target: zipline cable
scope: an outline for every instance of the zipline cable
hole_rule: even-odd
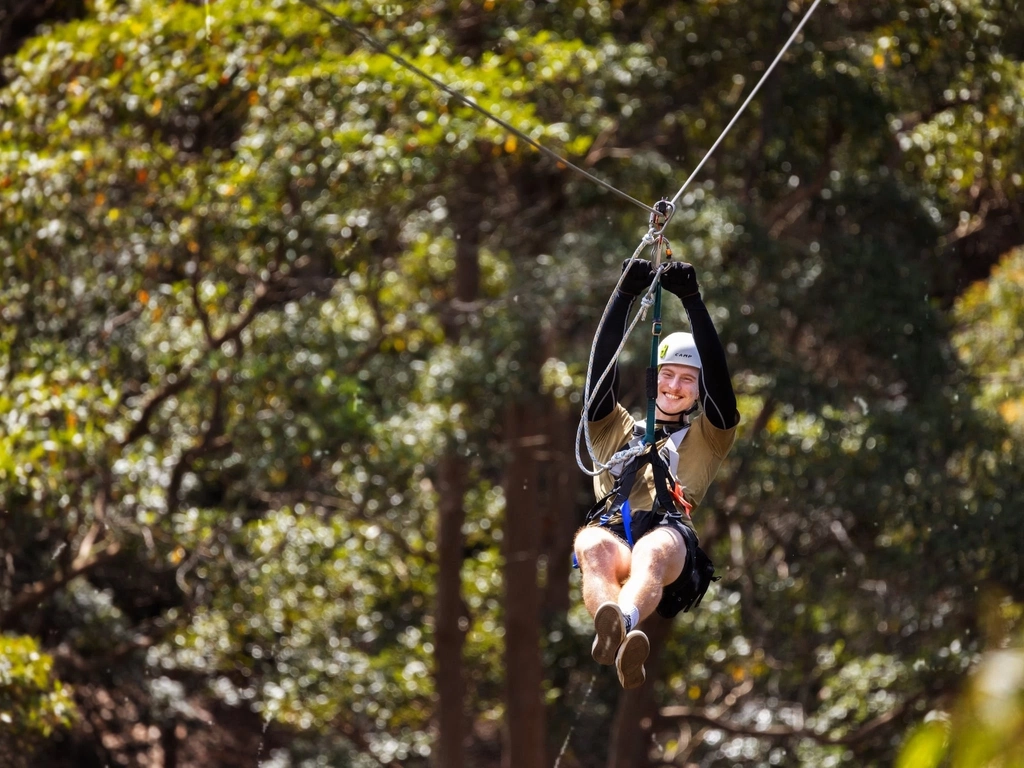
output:
[[[584,392],[584,404],[578,429],[575,450],[578,467],[586,474],[593,477],[636,456],[648,447],[645,443],[631,449],[625,449],[616,453],[605,463],[600,462],[595,455],[589,431],[588,413],[601,383],[614,368],[629,336],[637,322],[660,295],[660,268],[656,273],[651,285],[644,295],[641,307],[624,333],[623,338],[593,390],[591,388],[592,367],[598,338],[611,307],[612,300],[624,276],[625,266],[623,273],[612,293],[598,326],[591,349]],[[720,135],[694,169],[676,194],[666,205],[661,219],[656,218],[661,211],[652,208],[651,226],[629,261],[635,260],[646,246],[656,242],[660,238],[676,210],[679,199],[734,125],[787,52],[822,0],[815,0],[793,32]],[[580,452],[581,444],[585,444],[594,469],[588,469],[584,464]],[[648,413],[648,434],[653,419]],[[661,208],[660,202],[655,208]]]
[[[390,58],[398,64],[425,79],[437,88],[511,132],[528,144],[557,162],[562,164],[587,178],[607,190],[643,209],[651,213],[655,212],[653,208],[574,164],[538,142],[510,124],[423,70],[402,56],[390,50],[383,44],[347,20],[329,10],[316,0],[298,0],[307,6],[319,12],[333,23],[356,35],[377,51]]]
[[[762,86],[801,32],[803,28],[822,0],[815,0],[780,51],[717,139],[688,177],[670,202],[672,207],[671,211],[662,228],[663,231],[683,194],[693,180],[724,139],[733,126],[759,91]]]
[[[326,8],[319,0],[298,0],[305,5],[362,40],[375,50],[427,81],[440,90],[504,128],[537,150],[614,194],[649,212],[652,216],[652,224],[629,261],[635,260],[644,248],[658,241],[676,211],[678,202],[693,180],[717,149],[797,38],[821,2],[815,0],[779,52],[718,137],[671,200],[661,202],[666,206],[661,211],[644,203],[567,160],[414,64],[344,18]],[[594,351],[592,346],[586,381],[583,413],[577,435],[576,457],[578,466],[588,475],[595,476],[608,469],[629,459],[636,449],[620,451],[603,464],[596,460],[586,421],[588,411],[596,393],[590,388]],[[614,367],[630,333],[652,304],[660,304],[660,267],[641,303],[641,308],[628,328],[617,350],[595,386],[595,391]],[[584,468],[579,451],[582,436],[595,470]],[[595,336],[595,343],[608,312],[607,306]]]

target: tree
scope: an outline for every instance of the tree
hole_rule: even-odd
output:
[[[36,640],[74,696],[80,720],[45,746],[51,764],[251,765],[258,756],[296,764],[427,765],[466,714],[465,765],[499,765],[512,671],[523,701],[548,703],[525,718],[532,756],[578,725],[568,750],[580,765],[707,762],[881,765],[893,762],[903,732],[957,689],[981,648],[973,585],[991,581],[1018,596],[1020,523],[1010,513],[1020,457],[1010,389],[996,387],[1013,362],[993,340],[1016,316],[1012,255],[985,286],[964,290],[1021,242],[1020,207],[1020,19],[1010,3],[828,3],[685,197],[669,231],[678,257],[693,261],[729,354],[745,419],[737,449],[695,520],[724,577],[697,611],[663,627],[651,685],[628,697],[600,674],[580,716],[573,710],[595,673],[588,660],[590,625],[576,598],[564,616],[550,610],[579,586],[567,569],[571,533],[590,492],[566,462],[591,335],[622,259],[635,248],[647,216],[554,163],[300,5],[220,0],[207,6],[96,2],[87,19],[40,31],[6,62],[0,123],[0,313],[0,507],[4,512],[0,629]],[[331,7],[524,131],[644,201],[670,193],[716,138],[754,78],[788,35],[805,4],[439,3],[386,14],[354,1]],[[441,695],[431,671],[440,657],[458,665],[475,696]],[[644,343],[623,358],[626,404],[640,407]],[[505,661],[542,659],[544,679]]]

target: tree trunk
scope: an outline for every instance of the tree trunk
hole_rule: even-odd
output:
[[[435,627],[436,642],[435,657],[437,676],[439,737],[436,765],[440,768],[463,768],[463,745],[465,730],[464,697],[465,693],[462,656],[467,618],[461,595],[461,569],[463,558],[463,537],[465,477],[465,462],[452,450],[441,458],[439,470],[438,576]]]
[[[466,734],[465,685],[462,654],[469,618],[461,593],[461,572],[464,556],[463,526],[465,519],[464,500],[468,462],[458,452],[454,439],[439,462],[438,578],[435,623],[436,645],[435,649],[436,683],[438,694],[438,739],[435,761],[436,768],[462,768],[465,762],[464,745]],[[479,253],[483,208],[479,169],[471,169],[464,174],[468,181],[464,187],[461,200],[455,201],[453,218],[458,236],[456,240],[456,266],[453,298],[442,319],[448,343],[459,344],[464,340],[469,326],[466,317],[478,295],[480,278]]]
[[[645,684],[640,688],[621,691],[612,727],[607,768],[643,768],[650,765],[649,756],[651,725],[657,712],[657,704],[654,698],[654,683],[661,674],[661,653],[672,627],[673,623],[655,613],[641,624],[641,628],[647,635],[651,644],[651,653],[645,666],[647,675]]]
[[[504,768],[546,768],[543,699],[541,693],[543,674],[540,650],[540,588],[538,582],[538,564],[541,517],[538,509],[535,419],[528,406],[513,402],[507,410],[506,432],[510,455],[505,484],[506,510],[504,530],[505,572],[505,616],[506,720],[508,740],[503,761]]]
[[[572,540],[581,521],[574,503],[578,477],[572,450],[573,428],[571,410],[561,407],[553,397],[548,399],[549,413],[547,420],[548,429],[547,442],[549,449],[544,454],[542,491],[547,503],[543,507],[543,550],[546,557],[547,578],[544,587],[543,614],[545,619],[568,612],[570,605],[569,579],[571,574]]]

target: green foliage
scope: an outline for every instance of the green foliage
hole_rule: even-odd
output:
[[[982,392],[978,403],[1000,414],[1018,438],[1024,435],[1024,388],[1020,385],[1024,378],[1024,250],[1018,249],[1005,256],[988,280],[975,284],[960,297],[956,305],[957,329],[954,339],[961,361],[982,381]]]
[[[988,603],[989,642],[994,646],[985,652],[970,675],[951,712],[934,711],[913,731],[901,750],[897,764],[898,768],[937,768],[943,765],[959,768],[982,766],[1013,768],[1022,764],[1021,726],[1024,721],[1024,656],[1019,641],[1011,641],[1019,627],[1021,606],[1004,599]]]
[[[62,646],[57,672],[74,684],[80,710],[101,712],[105,695],[132,701],[165,740],[187,725],[178,763],[210,766],[213,742],[258,731],[284,765],[425,765],[436,740],[434,648],[438,457],[453,450],[465,461],[464,663],[472,691],[473,755],[499,752],[504,690],[503,520],[504,417],[512,397],[548,414],[548,397],[577,406],[591,335],[621,260],[633,250],[647,218],[574,176],[298,3],[263,0],[155,3],[102,1],[81,21],[42,30],[5,63],[0,102],[0,511],[0,546],[9,557],[0,586],[0,628]],[[749,733],[667,727],[651,735],[668,762],[877,766],[892,764],[902,731],[939,703],[981,653],[973,585],[993,581],[1019,596],[1021,528],[1012,504],[1020,485],[1021,234],[1008,223],[1022,203],[1021,22],[1012,2],[828,3],[685,197],[669,231],[678,257],[692,261],[730,358],[743,416],[739,443],[695,520],[724,577],[699,610],[676,621],[657,701],[726,717]],[[354,0],[331,8],[528,134],[646,201],[671,193],[715,139],[806,5],[769,2],[619,2],[379,4]],[[592,671],[586,664],[590,627],[572,578],[573,608],[543,627],[550,734],[565,734]],[[580,723],[580,764],[600,765],[618,691],[602,677],[593,696],[594,723]],[[153,744],[131,744],[100,715],[97,730],[72,729],[77,747],[123,763]],[[904,762],[943,755],[947,726],[935,720],[909,740]],[[639,406],[646,339],[622,358],[623,400]],[[478,243],[479,286],[469,306],[454,300],[466,243]],[[572,445],[572,435],[543,424],[543,449]],[[68,707],[70,691],[47,681],[40,690]],[[680,306],[666,303],[667,331],[686,322]],[[45,709],[21,688],[9,706]]]
[[[940,720],[933,720],[915,730],[901,752],[896,764],[896,768],[935,768],[941,764],[948,740],[948,724]]]
[[[30,637],[2,634],[0,638],[0,755],[0,765],[11,766],[26,764],[37,748],[57,731],[69,728],[75,720],[75,708],[70,688],[54,677],[52,656],[40,651],[37,641]]]

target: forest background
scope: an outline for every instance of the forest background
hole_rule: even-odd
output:
[[[727,351],[743,417],[738,442],[694,521],[722,576],[697,611],[647,626],[655,646],[646,687],[627,693],[588,657],[591,629],[570,564],[571,539],[592,497],[572,451],[590,341],[608,293],[647,226],[647,215],[534,151],[296,0],[3,0],[0,16],[0,766],[531,767],[1021,765],[1024,675],[1021,641],[1024,421],[1024,11],[1015,0],[827,0],[688,193],[667,232],[678,259],[692,262]],[[333,11],[544,144],[648,204],[673,193],[713,142],[810,4],[801,0],[370,2],[331,3]],[[640,411],[649,326],[642,323],[623,360],[624,402]],[[667,297],[666,330],[686,327],[681,306]]]

